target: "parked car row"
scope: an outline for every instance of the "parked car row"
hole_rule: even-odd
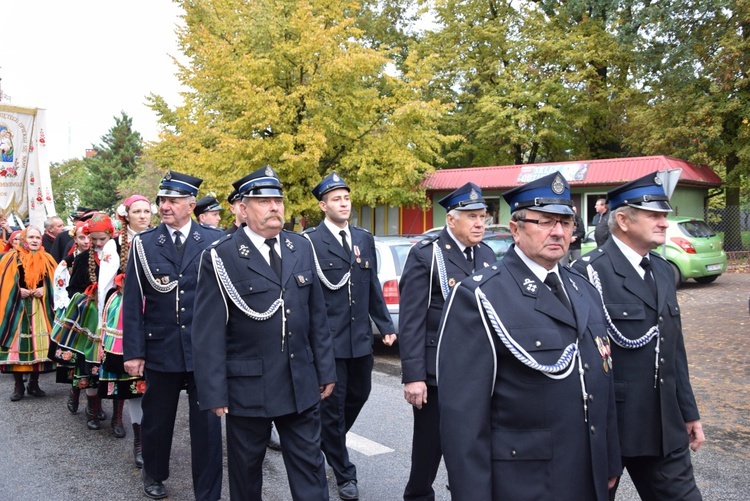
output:
[[[715,281],[720,275],[726,271],[727,257],[723,249],[723,239],[713,231],[704,220],[693,218],[668,218],[669,225],[666,231],[666,242],[662,249],[655,250],[663,255],[670,264],[674,273],[676,286],[689,279],[693,279],[700,283],[709,283]],[[582,255],[596,248],[596,243],[594,239],[594,228],[588,230],[581,246]]]
[[[382,287],[385,301],[391,315],[392,320],[398,333],[399,307],[399,282],[409,251],[413,245],[428,236],[433,236],[436,232],[432,229],[422,235],[410,236],[374,236],[378,265],[378,277]],[[487,231],[482,241],[490,246],[494,252],[497,259],[501,259],[513,243],[512,236],[509,232]],[[381,334],[374,323],[372,324],[374,334]]]

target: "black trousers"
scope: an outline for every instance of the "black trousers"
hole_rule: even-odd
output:
[[[329,495],[324,462],[320,447],[320,419],[319,404],[299,414],[292,414],[270,418],[246,417],[226,414],[226,423],[230,498],[245,501],[260,501],[262,497],[262,469],[272,421],[275,425],[280,436],[282,455],[286,469],[293,500],[329,500]]]
[[[197,396],[196,386],[192,372],[171,373],[145,369],[147,388],[142,399],[143,416],[141,426],[142,451],[145,472],[154,480],[163,481],[169,478],[169,465],[176,414],[181,390],[187,387],[189,399],[189,419],[192,474],[195,497],[199,501],[214,501],[221,498],[222,477],[223,471],[221,420],[212,411],[200,411]]]
[[[442,456],[440,434],[438,387],[427,385],[427,404],[423,405],[421,410],[413,407],[414,419],[410,476],[404,492],[404,501],[411,501],[419,500],[430,501],[435,500],[435,493],[432,485],[436,477]]]
[[[356,468],[350,461],[346,444],[346,434],[353,425],[367,400],[371,391],[371,376],[375,357],[371,354],[364,357],[348,359],[336,359],[337,382],[331,395],[321,402],[321,419],[322,425],[321,448],[325,455],[328,463],[333,470],[339,485],[350,480],[357,480]]]
[[[640,497],[643,501],[702,501],[702,496],[696,485],[690,454],[689,445],[685,446],[663,457],[656,456],[634,457],[623,457],[623,467],[626,468],[637,490]],[[610,499],[614,500],[616,491],[619,484],[619,477],[614,488],[610,490]]]

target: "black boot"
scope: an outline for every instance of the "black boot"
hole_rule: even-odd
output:
[[[70,412],[74,414],[76,413],[79,407],[79,401],[81,389],[77,387],[71,387],[71,388],[67,403],[67,407]]]
[[[96,416],[97,420],[102,421],[106,420],[106,414],[103,409],[100,402]],[[89,420],[93,418],[91,407],[87,406],[85,412],[86,416]],[[87,395],[87,400],[90,400],[92,398]]]
[[[10,398],[11,401],[17,401],[22,399],[25,393],[25,391],[23,379],[23,375],[19,373],[14,373],[15,386],[13,393]]]
[[[86,414],[88,418],[87,425],[88,429],[93,430],[100,430],[102,426],[100,420],[98,418],[101,412],[101,399],[97,396],[87,396],[87,401]]]
[[[117,438],[124,438],[126,434],[122,421],[123,408],[125,401],[122,399],[113,399],[113,413],[111,421],[111,425],[113,430],[113,435]]]
[[[132,424],[134,437],[133,444],[134,463],[137,468],[143,468],[143,461],[141,441],[141,424]]]
[[[29,394],[35,397],[43,397],[47,394],[39,386],[39,373],[32,373],[29,381],[27,389]]]

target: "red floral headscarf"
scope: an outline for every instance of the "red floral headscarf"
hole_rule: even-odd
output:
[[[115,234],[115,229],[111,219],[106,214],[98,213],[91,217],[85,224],[83,230],[84,234],[89,235],[96,232],[104,232],[111,236]]]

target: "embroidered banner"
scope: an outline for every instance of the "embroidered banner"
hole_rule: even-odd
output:
[[[56,214],[54,205],[46,146],[45,130],[46,124],[46,114],[45,110],[7,105],[0,105],[0,211],[6,213],[11,212],[23,218],[28,216],[30,223],[42,227],[45,219]]]

